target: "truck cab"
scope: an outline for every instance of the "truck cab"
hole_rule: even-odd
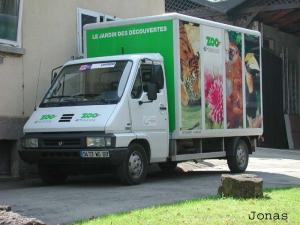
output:
[[[67,62],[52,82],[51,86],[45,96],[24,127],[24,136],[22,140],[23,148],[20,152],[22,159],[28,162],[38,164],[40,176],[46,183],[55,183],[65,181],[68,175],[85,173],[89,174],[100,172],[107,168],[114,168],[124,183],[135,184],[142,182],[146,175],[149,163],[166,161],[169,154],[169,134],[167,93],[164,72],[163,57],[159,54],[132,54],[128,55],[83,59]]]

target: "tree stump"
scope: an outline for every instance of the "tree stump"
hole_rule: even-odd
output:
[[[219,195],[227,197],[244,198],[259,198],[263,197],[263,179],[257,176],[258,175],[248,174],[240,174],[236,175],[226,174],[222,174],[221,177],[221,185],[219,186],[218,193]]]

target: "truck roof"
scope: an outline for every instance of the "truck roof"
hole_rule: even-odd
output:
[[[66,66],[76,64],[91,63],[101,61],[123,60],[129,60],[136,61],[140,60],[144,58],[148,58],[153,60],[156,61],[162,61],[163,59],[163,57],[158,53],[141,53],[137,54],[128,54],[112,56],[98,57],[90,58],[86,58],[75,60],[69,61],[63,65]]]
[[[175,13],[167,13],[165,14],[142,17],[123,19],[103,23],[96,23],[88,24],[84,26],[84,30],[87,30],[97,28],[111,27],[116,26],[133,24],[150,22],[155,21],[159,21],[169,19],[176,19],[183,20],[196,23],[205,25],[218,28],[226,29],[238,32],[241,32],[258,36],[260,36],[260,32],[255,30],[252,30],[236,26],[226,24],[209,20],[203,19],[196,17],[188,16],[183,14]]]

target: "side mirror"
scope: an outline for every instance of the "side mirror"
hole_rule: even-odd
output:
[[[161,65],[152,65],[152,73],[151,82],[156,83],[154,84],[158,84],[157,85],[158,90],[162,89],[164,85],[164,81],[163,70]]]
[[[152,101],[156,100],[157,98],[158,89],[157,84],[153,83],[148,83],[147,88],[148,86],[147,95],[149,100]]]

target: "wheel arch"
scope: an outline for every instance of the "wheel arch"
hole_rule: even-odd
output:
[[[250,137],[246,136],[242,136],[240,137],[236,137],[226,138],[225,141],[225,147],[226,155],[231,155],[233,153],[231,149],[229,148],[231,148],[237,144],[239,140],[243,140],[247,145],[249,153],[250,154],[252,154],[253,150],[252,148],[251,141]]]
[[[143,139],[136,139],[132,140],[129,144],[129,146],[133,144],[140,144],[145,150],[146,155],[147,157],[148,163],[150,163],[151,155],[151,150],[150,145],[148,141],[149,140]]]

